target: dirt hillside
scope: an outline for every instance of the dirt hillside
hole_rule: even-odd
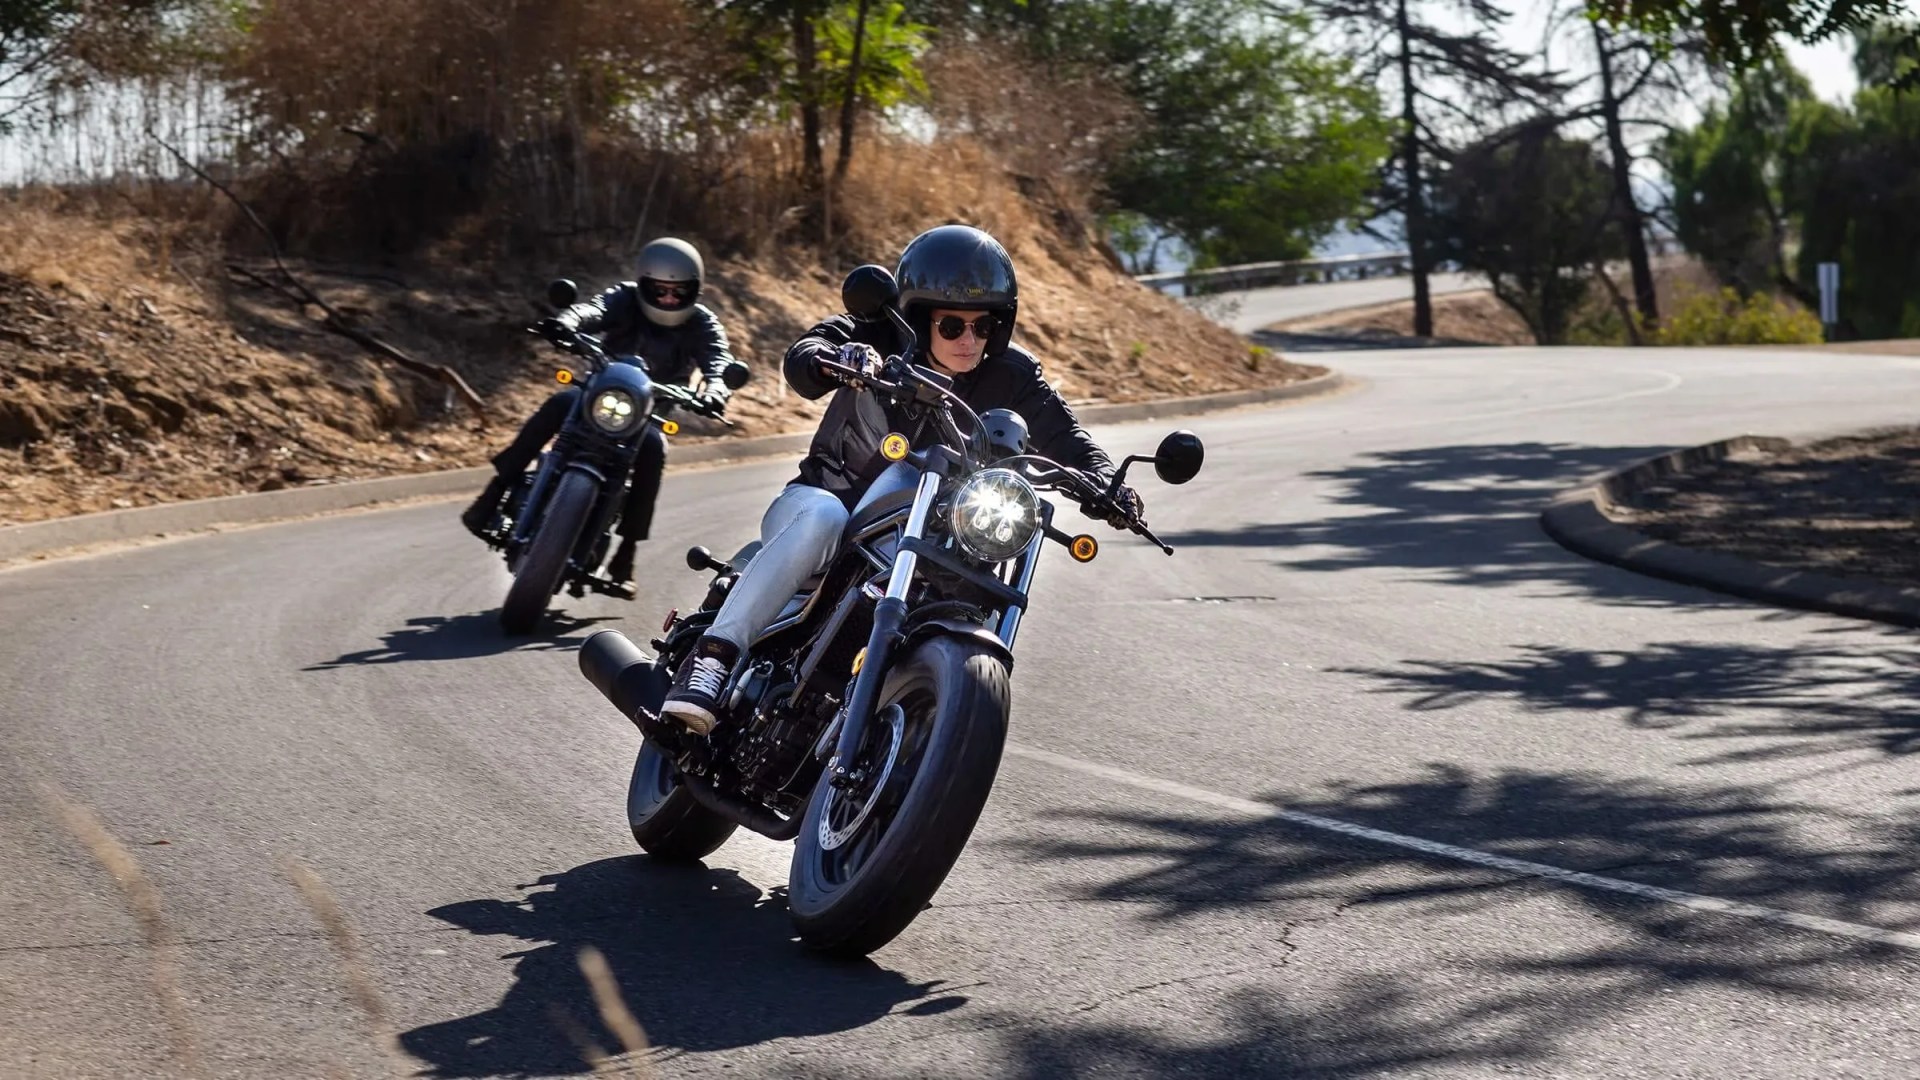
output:
[[[294,263],[295,271],[336,308],[415,357],[455,368],[486,401],[485,425],[461,405],[449,409],[442,389],[369,355],[278,295],[231,272],[231,262],[266,275],[272,264],[178,243],[171,228],[135,215],[71,210],[19,198],[0,204],[0,525],[120,507],[480,464],[554,386],[557,355],[526,334],[548,276],[565,271],[587,290],[627,275],[612,256],[588,266],[527,268],[521,277],[444,267],[402,270]],[[1250,350],[1245,341],[1125,277],[1099,252],[1086,231],[999,206],[989,226],[1007,243],[1021,271],[1022,317],[1016,340],[1041,356],[1051,378],[1073,402],[1139,400],[1285,383],[1320,371]],[[746,261],[712,260],[705,302],[720,315],[755,380],[734,398],[738,437],[807,429],[820,408],[787,392],[777,367],[787,345],[818,317],[836,310],[842,266],[827,267],[778,255]],[[722,437],[696,419],[677,441]],[[890,264],[894,251],[870,256]]]

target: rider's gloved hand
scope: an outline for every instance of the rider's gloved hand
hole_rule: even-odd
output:
[[[1118,528],[1126,528],[1142,519],[1144,512],[1144,502],[1135,489],[1123,483],[1110,497],[1118,516],[1108,518],[1109,523]]]
[[[840,380],[856,387],[862,386],[865,381],[879,376],[885,364],[878,351],[871,346],[856,342],[850,342],[841,346],[834,360],[842,366],[855,369],[861,373],[859,377],[839,376]]]
[[[694,404],[697,411],[713,417],[719,417],[724,413],[730,398],[729,394],[723,391],[703,388],[695,397]]]
[[[1094,494],[1079,501],[1081,512],[1091,518],[1105,522],[1118,529],[1126,529],[1139,520],[1144,510],[1143,500],[1133,488],[1124,484],[1109,495],[1106,485],[1094,477],[1083,472],[1080,477]]]
[[[563,344],[572,340],[576,333],[573,327],[555,317],[548,317],[540,320],[532,327],[533,331],[548,341],[557,344]]]

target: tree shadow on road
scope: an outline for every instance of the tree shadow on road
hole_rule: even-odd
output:
[[[1400,570],[1404,579],[1483,588],[1550,586],[1551,595],[1574,596],[1633,606],[1754,607],[1751,603],[1593,563],[1562,548],[1543,532],[1537,518],[1554,498],[1605,471],[1673,448],[1653,445],[1600,447],[1560,443],[1526,443],[1443,446],[1369,454],[1353,465],[1306,474],[1306,478],[1332,488],[1325,496],[1338,510],[1310,520],[1263,523],[1230,530],[1188,530],[1163,536],[1173,546],[1271,549],[1287,570],[1322,573],[1369,569]]]
[[[1615,712],[1631,726],[1670,731],[1685,740],[1744,740],[1747,744],[1717,752],[1698,764],[1723,764],[1866,751],[1890,756],[1920,752],[1920,661],[1911,649],[1911,632],[1898,631],[1905,642],[1895,645],[1861,645],[1857,634],[1847,642],[1781,646],[1728,642],[1655,642],[1633,649],[1599,650],[1550,645],[1526,645],[1504,660],[1413,660],[1394,667],[1337,669],[1376,681],[1373,692],[1406,698],[1405,707],[1416,712],[1442,711],[1491,701],[1516,704],[1529,712],[1557,716]]]
[[[1895,929],[1920,925],[1920,829],[1883,823],[1831,844],[1808,838],[1795,824],[1808,812],[1759,787],[1683,788],[1641,779],[1514,770],[1482,774],[1435,764],[1409,780],[1388,784],[1330,785],[1322,795],[1272,796],[1276,816],[1227,818],[1145,811],[1060,810],[1058,834],[1099,839],[1026,838],[1007,845],[1028,860],[1071,862],[1082,879],[1076,899],[1121,903],[1148,923],[1193,934],[1214,919],[1272,918],[1312,898],[1336,902],[1330,914],[1293,929],[1290,939],[1302,954],[1342,942],[1339,991],[1244,987],[1217,992],[1234,1024],[1224,1037],[1195,1032],[1191,1045],[1122,1025],[1039,1028],[1018,1034],[1037,1076],[1126,1075],[1365,1075],[1421,1063],[1539,1068],[1617,1016],[1702,989],[1739,991],[1790,1009],[1793,1002],[1882,1004],[1883,989],[1904,979],[1862,979],[1869,968],[1916,962],[1907,950],[1568,885],[1357,838],[1276,815],[1288,811],[1623,880]],[[1566,906],[1600,921],[1598,929],[1545,939],[1501,930],[1495,909],[1524,903],[1554,919]],[[1452,928],[1442,967],[1400,965],[1392,938],[1438,922]]]
[[[597,624],[613,620],[612,616],[579,617],[560,612],[549,612],[540,625],[537,637],[509,636],[502,631],[496,610],[457,616],[425,616],[408,619],[403,627],[384,633],[380,647],[346,653],[334,659],[308,666],[304,671],[323,671],[355,666],[420,661],[460,660],[492,656],[514,651],[559,651],[578,648],[585,641],[585,632]]]
[[[480,1014],[411,1029],[400,1037],[404,1049],[429,1063],[433,1077],[542,1076],[592,1072],[568,1028],[617,1053],[619,1044],[603,1024],[577,960],[581,948],[591,946],[603,953],[627,1003],[656,1048],[708,1052],[750,1046],[780,1038],[842,1032],[873,1022],[909,1002],[921,1003],[909,1013],[940,1011],[966,1003],[932,983],[915,983],[868,960],[836,963],[807,952],[793,940],[783,896],[765,893],[732,871],[663,864],[638,855],[598,861],[544,877],[512,899],[482,898],[440,907],[428,913],[477,935],[495,935],[528,943],[526,950],[505,954],[514,964],[513,983],[499,1003]]]

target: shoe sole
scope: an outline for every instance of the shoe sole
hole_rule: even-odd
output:
[[[716,719],[712,713],[697,706],[686,703],[669,702],[662,707],[661,714],[663,719],[669,718],[679,723],[693,733],[704,736],[710,734],[716,724]]]

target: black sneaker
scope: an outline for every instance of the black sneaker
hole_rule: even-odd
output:
[[[740,649],[731,642],[712,636],[703,636],[696,644],[692,654],[682,668],[661,708],[661,718],[676,721],[694,733],[703,736],[711,733],[716,723],[720,709],[719,697],[726,687],[733,669],[739,658]]]
[[[501,500],[508,488],[508,478],[496,475],[471,505],[461,513],[461,521],[467,530],[483,540],[491,540],[489,532]]]

